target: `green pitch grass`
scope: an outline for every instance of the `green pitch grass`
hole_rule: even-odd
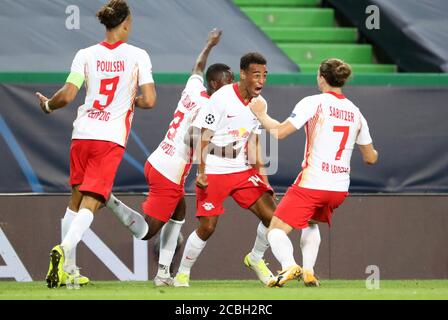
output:
[[[77,290],[63,287],[56,289],[48,289],[43,282],[31,282],[23,283],[8,281],[0,281],[0,300],[8,299],[10,300],[73,299],[93,300],[126,299],[138,300],[142,299],[157,300],[277,300],[332,299],[392,299],[396,300],[403,299],[448,299],[448,280],[381,280],[379,289],[366,289],[364,280],[323,280],[320,288],[309,288],[296,281],[292,281],[282,288],[270,288],[264,287],[256,280],[230,280],[226,281],[210,280],[197,281],[191,280],[189,288],[175,288],[171,287],[157,288],[150,282],[95,281],[88,285]]]

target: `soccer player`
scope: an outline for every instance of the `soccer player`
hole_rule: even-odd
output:
[[[50,264],[46,279],[48,288],[57,288],[68,279],[73,282],[73,278],[78,278],[80,284],[85,284],[90,280],[80,275],[75,263],[75,249],[84,233],[90,227],[95,212],[109,197],[118,167],[122,159],[130,129],[135,106],[146,110],[155,106],[156,94],[150,58],[146,51],[126,43],[132,28],[132,15],[125,0],[111,0],[98,11],[97,16],[106,29],[105,41],[78,51],[73,61],[70,74],[64,86],[49,99],[41,94],[36,92],[42,110],[46,113],[50,113],[67,105],[74,100],[81,86],[85,80],[87,93],[84,104],[78,108],[78,114],[73,126],[72,141],[70,151],[70,183],[72,190],[70,201],[62,222],[62,243],[54,247],[50,253]],[[142,94],[137,96],[138,86]]]
[[[245,265],[255,271],[259,279],[266,284],[273,276],[263,260],[264,253],[268,247],[266,232],[276,206],[273,197],[273,189],[269,186],[266,176],[261,172],[262,166],[259,122],[247,106],[251,99],[260,95],[266,80],[267,73],[266,60],[260,53],[248,53],[240,59],[240,82],[224,86],[212,96],[206,108],[202,108],[194,125],[201,129],[201,161],[198,167],[198,175],[196,180],[197,210],[197,216],[199,220],[199,227],[191,233],[186,243],[179,269],[173,284],[178,287],[189,287],[190,271],[215,229],[220,215],[224,213],[223,202],[230,195],[243,208],[251,210],[261,221],[257,228],[255,244],[251,252],[245,256],[244,261]],[[251,155],[257,159],[250,161]]]
[[[318,70],[317,81],[319,90],[323,93],[307,97],[298,102],[289,118],[281,123],[273,119],[268,115],[265,101],[255,98],[249,105],[251,109],[263,126],[277,139],[283,139],[305,125],[306,139],[306,147],[301,172],[288,190],[277,208],[270,224],[267,236],[273,253],[282,266],[282,271],[267,286],[283,286],[287,281],[300,277],[301,269],[296,263],[293,256],[293,246],[287,235],[294,229],[303,229],[300,243],[303,259],[303,279],[306,286],[319,286],[319,282],[314,273],[314,267],[321,239],[317,222],[325,222],[330,225],[333,210],[342,204],[347,196],[350,182],[350,161],[355,142],[359,146],[364,162],[371,165],[377,162],[378,154],[373,146],[367,123],[360,111],[351,101],[344,96],[341,89],[351,74],[351,66],[338,59],[329,59],[322,62]]]
[[[184,196],[184,182],[192,164],[194,139],[191,124],[200,110],[208,101],[210,96],[222,86],[233,82],[233,74],[228,66],[224,64],[213,64],[206,71],[207,90],[204,86],[203,74],[208,56],[214,46],[219,43],[222,31],[214,29],[209,32],[207,43],[197,58],[190,77],[182,94],[165,137],[158,147],[148,158],[145,165],[145,175],[149,188],[149,194],[142,206],[145,217],[144,219],[139,213],[128,207],[112,195],[106,205],[131,232],[137,239],[148,240],[154,236],[161,228],[158,272],[154,280],[155,286],[172,286],[173,280],[170,274],[170,268],[176,248],[181,227],[184,222],[186,208]]]

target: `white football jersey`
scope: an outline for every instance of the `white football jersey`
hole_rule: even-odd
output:
[[[85,139],[110,141],[125,147],[129,135],[134,111],[134,100],[137,94],[138,86],[149,83],[153,83],[152,67],[149,55],[146,51],[120,41],[113,45],[104,42],[78,51],[72,63],[71,72],[85,76],[86,96],[84,104],[78,108],[78,113],[73,125],[72,139]]]
[[[350,160],[355,143],[365,145],[372,143],[367,123],[360,111],[353,103],[342,95],[331,92],[315,95],[304,98],[297,104],[288,120],[298,129],[305,125],[306,143],[304,158],[301,171],[294,183],[301,187],[312,189],[335,191],[347,191],[350,183]]]
[[[199,110],[208,102],[209,97],[203,84],[203,78],[199,75],[193,75],[189,78],[173,116],[173,119],[169,125],[168,130],[163,140],[158,147],[148,158],[148,160],[154,168],[174,183],[180,184],[184,184],[184,178],[188,175],[192,161],[192,149],[189,144],[189,135],[188,131]]]
[[[239,172],[247,170],[251,168],[248,159],[248,140],[254,134],[260,134],[260,123],[243,100],[238,91],[238,83],[225,85],[213,94],[206,107],[201,109],[197,118],[193,125],[199,128],[207,128],[215,132],[210,144],[215,146],[213,153],[207,155],[206,159],[205,174],[225,174]]]

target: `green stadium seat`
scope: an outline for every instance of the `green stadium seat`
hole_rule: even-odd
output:
[[[321,0],[234,0],[234,2],[266,35],[272,39],[283,52],[301,68],[301,72],[315,73],[321,61],[325,59],[334,57],[342,59],[352,65],[354,73],[392,73],[397,71],[396,66],[387,64],[374,64],[372,45],[357,44],[358,34],[356,28],[345,28],[336,26],[334,16],[334,9],[319,7]]]
[[[354,43],[357,38],[357,28],[342,28],[320,27],[311,27],[307,28],[303,27],[263,27],[261,28],[275,43],[288,42],[315,43]]]
[[[396,72],[396,65],[386,64],[350,64],[355,75],[359,73],[392,73]],[[316,63],[314,64],[298,64],[300,68],[302,73],[316,73],[320,64]]]
[[[342,59],[349,63],[358,63],[365,64],[372,63],[372,49],[371,45],[359,44],[342,44],[292,43],[279,43],[278,46],[294,61],[298,64],[319,63],[325,59],[335,57]]]
[[[310,8],[267,8],[245,7],[241,7],[241,10],[252,19],[252,21],[260,27],[278,26],[313,27],[331,27],[334,23],[334,10],[330,9]]]
[[[234,3],[238,6],[260,6],[269,7],[273,6],[284,7],[315,7],[320,4],[320,0],[234,0]]]

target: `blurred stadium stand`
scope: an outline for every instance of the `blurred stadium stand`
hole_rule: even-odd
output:
[[[133,30],[128,42],[149,51],[155,72],[190,72],[196,57],[206,41],[209,30],[215,27],[224,30],[223,38],[218,47],[210,54],[209,63],[221,62],[229,65],[235,70],[239,70],[239,57],[250,51],[258,51],[269,57],[269,72],[285,73],[298,72],[297,66],[271,42],[269,38],[247,19],[245,15],[229,0],[215,0],[211,1],[195,0],[171,0],[167,1],[151,0],[129,0],[129,4],[134,18]],[[0,50],[0,71],[27,72],[34,71],[67,72],[77,50],[100,42],[104,37],[104,29],[94,15],[105,2],[99,0],[55,1],[39,0],[35,1],[17,0],[3,2],[0,14],[0,36],[2,43]],[[80,15],[80,28],[71,30],[66,28],[66,21],[70,14],[66,14],[66,7],[73,4],[79,7]]]
[[[193,64],[211,27],[224,29],[223,40],[210,56],[209,63],[222,62],[229,64],[237,73],[240,56],[249,51],[260,51],[268,58],[269,77],[263,94],[270,106],[270,113],[279,120],[286,119],[296,102],[305,96],[317,93],[315,71],[319,60],[331,55],[346,59],[354,64],[355,73],[345,89],[347,96],[358,105],[368,120],[375,145],[381,155],[377,166],[363,166],[359,152],[355,151],[352,162],[351,196],[336,212],[333,227],[321,226],[322,240],[316,271],[323,279],[366,279],[366,266],[374,264],[380,267],[382,279],[448,278],[448,251],[443,249],[448,242],[448,173],[448,131],[447,127],[448,73],[383,72],[381,64],[374,64],[376,47],[382,49],[401,71],[425,72],[447,72],[448,46],[446,0],[370,0],[327,0],[320,9],[318,0],[149,0],[129,0],[135,17],[134,30],[129,42],[148,50],[153,61],[158,98],[155,111],[137,110],[125,157],[120,166],[114,189],[125,202],[138,209],[147,190],[142,168],[147,156],[157,146],[164,134]],[[41,280],[48,267],[48,250],[60,240],[60,220],[67,204],[70,136],[77,105],[81,104],[85,95],[82,90],[72,105],[49,116],[42,113],[34,95],[35,90],[50,96],[65,82],[75,51],[103,40],[103,28],[93,16],[106,0],[7,0],[2,2],[0,14],[0,166],[0,227],[34,280]],[[227,213],[220,218],[220,225],[192,274],[193,279],[254,279],[253,274],[243,268],[242,259],[252,245],[257,219],[228,198],[226,205]],[[300,170],[305,138],[302,131],[279,143],[278,155],[268,154],[279,170],[269,178],[280,197]],[[128,232],[108,213],[96,216],[92,229],[132,270],[136,247]],[[281,17],[278,23],[303,23],[297,26],[278,26],[260,25],[261,29],[247,17],[256,14],[244,9],[255,5],[284,5],[283,11],[299,13],[299,17]],[[108,263],[101,262],[93,251],[82,245],[79,250],[79,263],[94,280],[116,279]],[[365,9],[368,4],[377,4],[381,11],[381,30],[366,31],[363,27],[366,16]],[[66,30],[66,7],[73,4],[79,5],[81,17],[80,30]],[[182,231],[186,236],[196,228],[194,194],[187,196],[187,219]],[[148,278],[154,275],[158,263],[150,250]],[[334,27],[341,12],[352,25],[347,27]],[[187,192],[194,192],[194,173],[186,181]],[[287,43],[295,42],[290,59],[275,43],[287,51]],[[356,48],[356,54],[345,55],[344,48]],[[359,35],[370,41],[367,45],[357,43]],[[298,232],[292,235],[295,244],[299,243]],[[312,57],[309,62],[300,58],[299,54]],[[301,263],[300,251],[295,250],[296,260]],[[305,52],[325,47],[310,56]],[[273,263],[274,257],[268,251],[267,260]]]
[[[411,72],[448,72],[448,1],[444,0],[328,0],[326,1],[339,11],[357,27],[360,33],[370,41],[374,43],[384,51],[390,61],[398,65],[400,71]],[[370,5],[376,5],[380,11],[380,29],[367,30],[365,22],[366,18],[365,8]]]
[[[143,112],[137,110],[127,152],[117,177],[115,191],[128,192],[142,192],[147,190],[142,171],[145,158],[159,143],[165,132],[180,93],[199,51],[203,45],[209,30],[214,26],[224,29],[223,40],[210,56],[209,63],[221,61],[231,64],[236,72],[240,56],[249,51],[261,51],[268,58],[268,84],[263,93],[271,105],[271,114],[280,119],[286,118],[296,102],[304,96],[316,93],[315,74],[298,72],[297,66],[241,11],[237,4],[257,22],[258,16],[249,12],[275,10],[282,4],[285,17],[270,19],[278,24],[301,23],[303,27],[292,27],[298,32],[285,32],[291,27],[261,25],[262,29],[282,45],[284,40],[322,41],[327,37],[331,46],[340,46],[336,42],[353,41],[356,33],[353,28],[331,28],[334,23],[334,9],[314,7],[320,3],[316,0],[253,0],[173,1],[129,1],[134,15],[134,29],[129,42],[148,49],[153,61],[159,99],[156,112]],[[104,1],[81,0],[76,2],[80,9],[80,30],[67,30],[66,25],[68,1],[18,1],[6,1],[0,15],[0,34],[5,44],[0,49],[0,118],[2,162],[8,163],[9,170],[0,171],[0,193],[17,192],[67,192],[68,152],[71,124],[75,116],[75,106],[82,103],[83,91],[71,106],[54,114],[58,121],[40,113],[33,94],[37,89],[49,95],[65,81],[73,56],[77,50],[102,40],[104,29],[93,16]],[[448,135],[445,124],[439,120],[445,119],[448,81],[448,74],[375,73],[360,73],[356,71],[346,91],[367,117],[372,134],[381,154],[380,165],[365,169],[356,151],[353,161],[351,192],[424,193],[448,192],[448,169],[446,159]],[[284,192],[300,169],[300,160],[303,154],[303,133],[279,144],[278,172],[271,177],[271,182],[278,192]],[[324,50],[319,58],[312,60],[315,64],[327,55],[351,58],[333,48]],[[313,32],[313,23],[325,24],[329,27],[321,32]],[[193,174],[185,184],[189,193],[194,191]],[[382,18],[385,22],[389,6],[380,4]],[[54,131],[59,135],[57,141],[51,138]],[[366,53],[370,60],[372,54],[370,46]],[[365,7],[359,10],[365,17]],[[303,14],[291,16],[297,10]],[[408,148],[411,143],[420,148]],[[311,71],[305,63],[305,71]],[[417,128],[425,128],[425,134]],[[254,5],[267,6],[261,9]],[[294,55],[301,50],[293,50]]]
[[[372,73],[387,73],[396,71],[396,66],[391,64],[382,64],[374,63],[372,45],[357,43],[358,37],[356,28],[352,27],[341,28],[336,25],[334,8],[320,8],[320,0],[278,0],[274,1],[260,0],[235,0],[235,2],[248,17],[258,26],[298,65],[303,72],[316,72],[319,64],[322,60],[333,57],[338,57],[350,63],[355,73],[365,72]]]

